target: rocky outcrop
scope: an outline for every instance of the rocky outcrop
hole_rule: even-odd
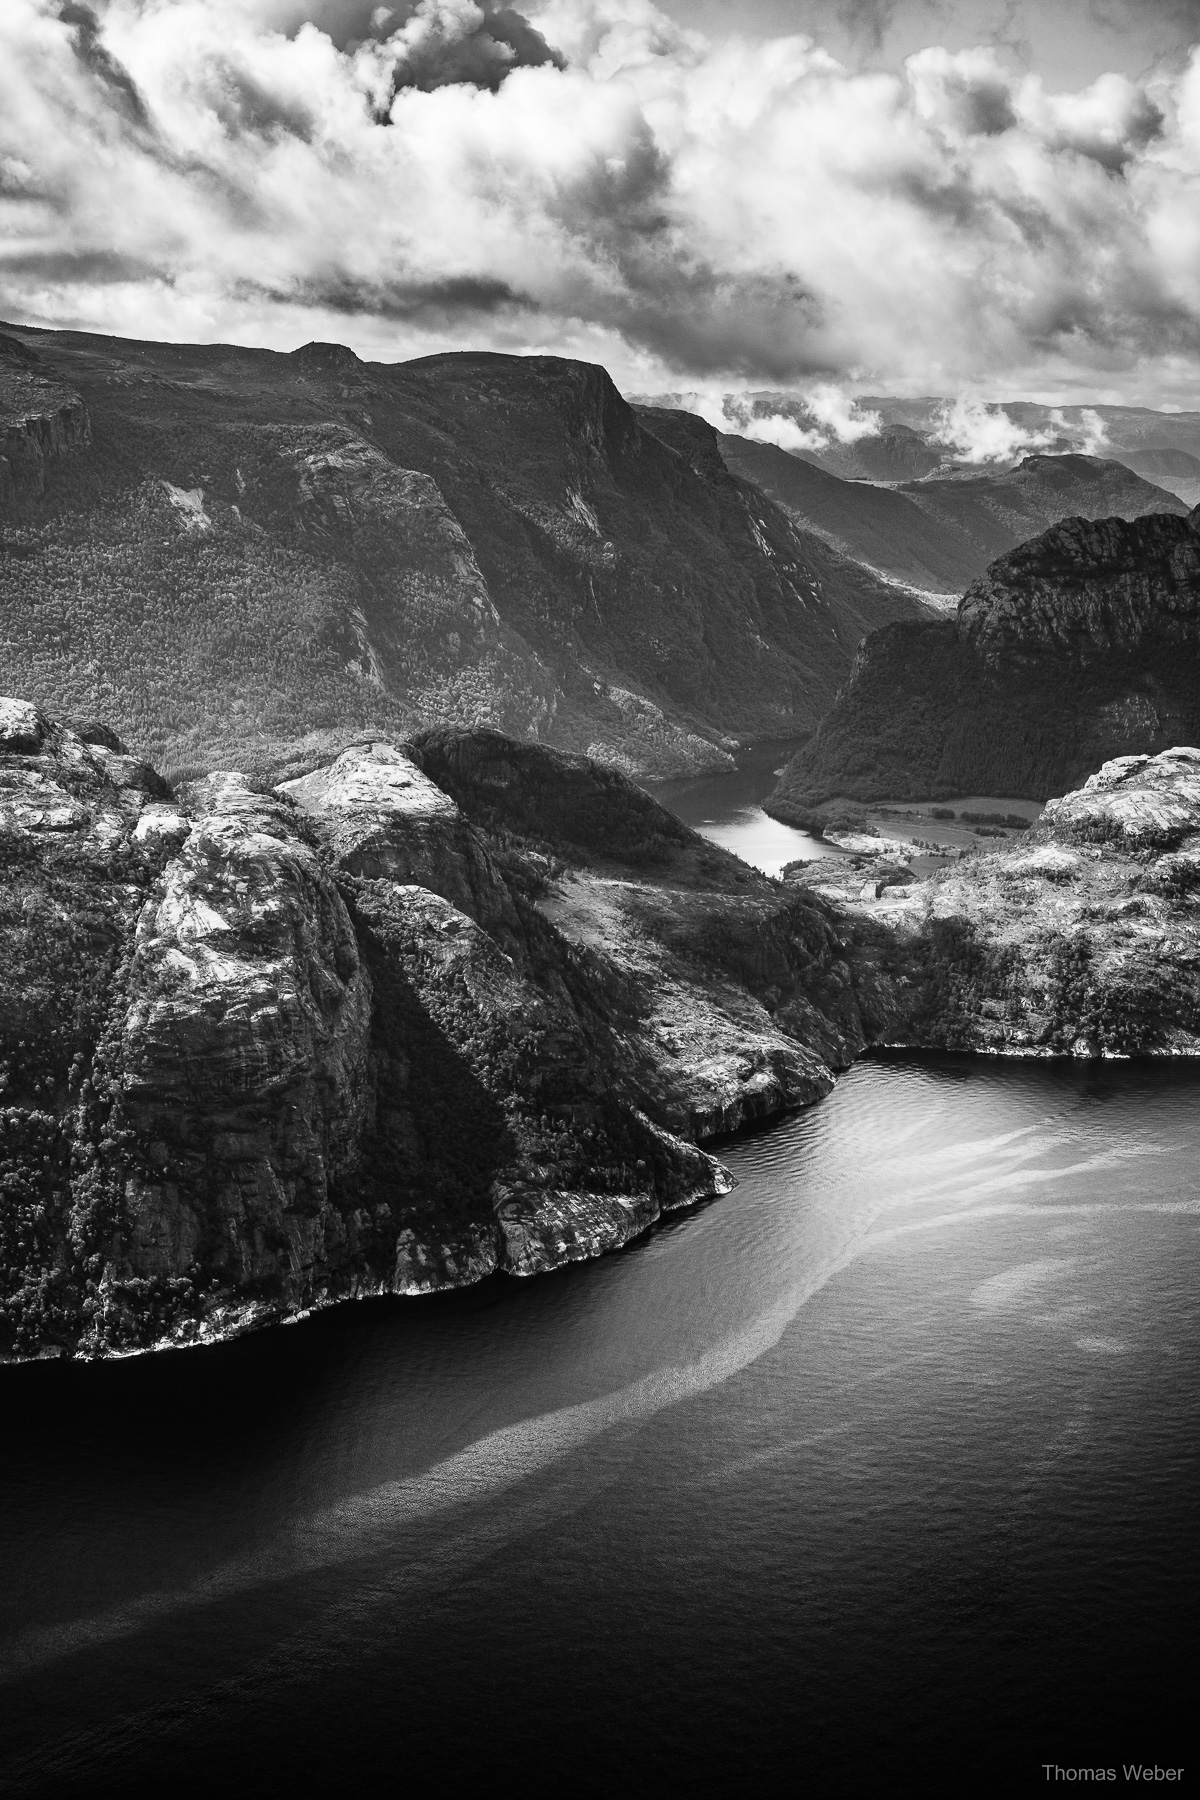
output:
[[[119,1113],[132,1145],[124,1160],[123,1235],[129,1264],[140,1276],[169,1280],[197,1267],[236,1290],[278,1285],[286,1302],[297,1304],[348,1229],[330,1194],[358,1154],[371,1103],[366,1079],[372,990],[346,909],[331,874],[302,836],[290,806],[254,792],[239,775],[215,775],[186,795],[189,829],[143,906],[120,999],[119,1037],[110,1051],[120,1078]]]
[[[1118,755],[1151,753],[1200,736],[1200,515],[1183,518],[1155,515],[1129,522],[1068,520],[997,561],[963,597],[955,620],[894,624],[864,640],[847,683],[818,731],[789,764],[768,804],[775,816],[798,824],[812,819],[830,799],[927,799],[972,794],[1046,799],[1079,783],[1102,762]]]
[[[1175,747],[1154,757],[1126,757],[1109,762],[1079,790],[1050,802],[1035,829],[995,848],[978,849],[923,882],[889,855],[847,857],[836,862],[790,865],[788,881],[824,898],[838,910],[873,1041],[883,1044],[1015,1054],[1095,1056],[1200,1054],[1200,749]]]
[[[727,1190],[730,1179],[700,1140],[820,1096],[865,1040],[849,973],[822,903],[781,889],[695,837],[616,772],[488,734],[430,733],[412,749],[373,739],[271,792],[238,773],[216,772],[171,790],[98,724],[74,732],[25,701],[0,703],[0,1355],[101,1354],[209,1338],[358,1294],[435,1292],[501,1271],[524,1276],[620,1247],[666,1211]]]
[[[924,883],[900,855],[848,854],[773,883],[694,835],[614,771],[488,733],[428,732],[410,748],[372,739],[273,792],[225,771],[170,789],[99,725],[71,731],[26,701],[0,705],[0,1355],[105,1354],[205,1340],[357,1295],[434,1293],[500,1272],[525,1277],[619,1248],[668,1211],[727,1191],[731,1179],[704,1141],[819,1097],[867,1043],[1080,1055],[1200,1052],[1200,750],[1112,762],[1018,841],[966,856]]]
[[[0,545],[0,603],[6,619],[6,679],[67,716],[102,714],[160,766],[191,773],[223,765],[275,780],[306,774],[361,737],[395,739],[438,721],[491,728],[601,760],[632,774],[666,775],[726,767],[739,740],[811,730],[832,698],[864,630],[918,612],[917,603],[798,528],[761,490],[726,470],[707,424],[637,416],[600,368],[551,357],[458,354],[370,365],[338,345],[309,345],[291,355],[222,346],[137,345],[78,334],[20,330],[0,365],[0,405],[27,422],[33,362],[89,410],[93,440],[88,454],[45,462],[46,483],[26,482]],[[59,415],[44,387],[37,416]]]

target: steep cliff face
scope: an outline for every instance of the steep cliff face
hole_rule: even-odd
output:
[[[1159,515],[1129,523],[1114,517],[1092,522],[1072,518],[1000,560],[965,594],[957,619],[962,642],[993,667],[1022,657],[1032,664],[1048,657],[1067,659],[1085,671],[1117,655],[1135,663],[1147,649],[1175,646],[1193,650],[1200,635],[1200,520]]]
[[[22,700],[0,702],[0,1354],[100,1353],[204,1338],[357,1293],[426,1292],[502,1270],[525,1275],[618,1247],[668,1209],[727,1189],[728,1176],[697,1140],[823,1093],[865,1040],[851,979],[822,903],[769,882],[694,836],[614,771],[488,734],[430,733],[412,752],[376,739],[273,792],[226,771],[170,789],[97,725],[73,732]]]
[[[346,1222],[331,1201],[331,1185],[355,1161],[371,1104],[366,1079],[372,990],[344,904],[331,875],[301,836],[289,806],[250,791],[239,776],[217,775],[197,784],[186,798],[190,829],[141,909],[129,971],[119,985],[120,1035],[111,1052],[121,1081],[117,1111],[125,1134],[122,1234],[130,1267],[138,1276],[169,1280],[200,1266],[208,1278],[238,1290],[276,1287],[295,1305],[345,1242]]]
[[[89,445],[90,425],[86,408],[79,395],[65,383],[52,378],[39,357],[19,341],[0,333],[0,508],[22,500],[38,500],[45,492],[47,465]]]
[[[1136,756],[1111,760],[1080,789],[1048,804],[1038,826],[1018,841],[974,853],[922,883],[892,856],[858,856],[836,863],[791,866],[788,880],[821,895],[838,908],[860,992],[873,996],[868,1028],[874,1040],[885,1044],[1024,1054],[1121,1055],[1200,1055],[1200,749],[1175,747],[1154,757]]]
[[[835,794],[858,799],[939,797],[975,793],[1037,798],[1062,793],[1108,757],[1152,752],[1200,737],[1200,518],[1192,516],[1092,521],[1068,520],[1002,558],[965,594],[955,620],[890,625],[862,643],[846,686],[812,740],[792,759],[767,807],[780,818],[803,820]]]
[[[225,346],[169,346],[12,329],[13,356],[0,357],[0,404],[25,420],[33,360],[76,395],[92,420],[90,449],[46,463],[46,481],[11,479],[5,493],[0,579],[10,680],[61,715],[104,715],[158,764],[190,773],[225,764],[275,779],[309,772],[357,737],[393,737],[438,720],[491,728],[599,758],[630,772],[667,774],[727,766],[730,740],[808,731],[827,707],[864,629],[918,612],[914,602],[800,530],[762,491],[728,473],[703,422],[681,443],[672,424],[637,417],[601,369],[556,358],[452,355],[370,366],[339,345],[311,345],[289,356]],[[38,417],[59,418],[46,388]]]

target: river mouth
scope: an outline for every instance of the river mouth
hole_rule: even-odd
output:
[[[1106,1765],[1124,1754],[1177,1763],[1191,1665],[1177,1654],[1195,1601],[1200,1292],[1200,1071],[1190,1066],[1021,1064],[969,1058],[895,1056],[858,1063],[820,1105],[722,1147],[740,1185],[719,1203],[677,1216],[618,1255],[523,1283],[495,1279],[458,1295],[361,1303],[219,1347],[103,1365],[32,1364],[3,1371],[7,1453],[0,1471],[0,1763],[10,1792],[168,1791],[185,1767],[234,1791],[359,1780],[494,1778],[498,1758],[520,1778],[609,1790],[618,1780],[861,1783],[914,1776],[938,1758],[986,1755],[1014,1791],[1050,1760]]]

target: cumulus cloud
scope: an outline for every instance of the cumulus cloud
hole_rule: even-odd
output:
[[[1101,456],[1109,446],[1108,427],[1095,409],[1082,408],[1076,421],[1069,421],[1061,408],[1051,408],[1043,425],[1036,427],[1023,423],[1002,405],[962,394],[956,400],[943,402],[935,409],[928,435],[930,442],[947,447],[956,461],[974,465],[1007,464],[1033,451],[1068,451]]]
[[[1008,463],[1020,454],[1052,448],[1063,434],[1056,426],[1066,426],[1061,413],[1048,429],[1032,430],[1017,423],[999,406],[963,396],[938,408],[930,438],[932,442],[950,448],[958,460],[971,464]]]
[[[945,392],[997,383],[1185,394],[1200,360],[1200,60],[1149,85],[1108,74],[1078,93],[1056,94],[987,50],[921,50],[897,74],[849,72],[807,37],[709,43],[642,0],[548,0],[535,10],[444,0],[371,7],[357,0],[139,0],[6,0],[0,12],[0,304],[10,316],[166,337],[229,337],[287,347],[312,336],[339,336],[369,354],[399,356],[454,344],[553,350],[605,360],[631,388],[788,386],[806,395],[806,416],[754,414],[757,431],[845,438],[859,428],[844,396],[855,381]]]
[[[716,389],[633,396],[638,400],[693,412],[723,432],[729,432],[791,451],[824,449],[836,444],[850,444],[879,433],[884,423],[879,413],[865,409],[846,390],[831,383],[819,383],[794,395],[721,392]]]

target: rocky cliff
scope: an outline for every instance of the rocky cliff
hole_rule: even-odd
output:
[[[61,716],[104,716],[144,755],[176,775],[230,764],[271,779],[308,772],[356,737],[401,735],[437,721],[496,728],[648,774],[688,773],[727,765],[731,741],[810,731],[829,704],[864,630],[919,612],[916,603],[801,530],[761,490],[729,473],[702,421],[687,435],[634,414],[601,368],[554,358],[461,354],[370,366],[339,345],[310,345],[290,355],[224,346],[171,346],[12,328],[0,364],[0,600],[6,619],[5,682]]]
[[[1079,1055],[1200,1055],[1200,749],[1175,747],[1153,757],[1135,756],[1111,760],[1080,789],[1047,804],[1039,824],[1018,839],[979,849],[922,882],[896,851],[789,867],[787,883],[821,896],[837,909],[858,992],[872,996],[866,1023],[874,1043],[1006,1054]]]
[[[727,1189],[728,1177],[700,1140],[821,1095],[865,1041],[858,1002],[826,908],[805,892],[787,892],[696,837],[615,771],[486,732],[431,731],[409,748],[369,740],[271,791],[237,773],[215,772],[171,789],[103,727],[57,725],[30,702],[3,701],[0,714],[0,1355],[95,1354],[198,1340],[347,1296],[457,1286],[499,1269],[526,1275],[620,1246],[666,1210]]]
[[[831,798],[937,798],[968,794],[1044,798],[1065,792],[1111,756],[1153,752],[1200,736],[1200,514],[1184,518],[1156,514],[1130,522],[1068,520],[1000,559],[964,595],[954,620],[891,624],[863,641],[846,685],[818,731],[788,766],[767,806],[778,818],[803,822]]]
[[[750,1121],[816,1100],[868,1043],[1063,1055],[1200,1052],[1200,750],[1122,759],[1049,808],[1034,831],[919,881],[897,850],[796,867],[772,882],[696,836],[613,769],[484,731],[429,730],[405,746],[370,739],[273,790],[221,771],[171,789],[101,725],[65,728],[25,701],[1,701],[0,717],[0,1356],[103,1355],[209,1339],[357,1295],[425,1293],[502,1272],[527,1276],[621,1247],[667,1211],[728,1190],[729,1176],[703,1143]]]

